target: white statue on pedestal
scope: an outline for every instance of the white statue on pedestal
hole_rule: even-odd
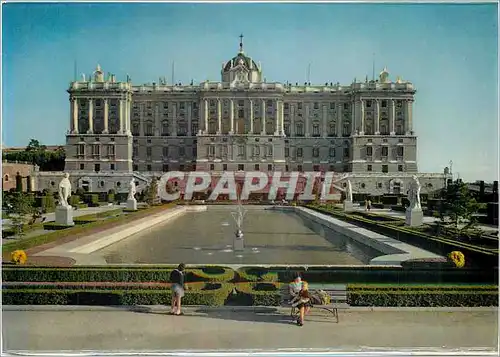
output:
[[[129,184],[129,189],[128,200],[133,200],[135,199],[136,189],[136,184],[134,179],[132,178]]]
[[[69,178],[69,174],[65,172],[64,177],[60,182],[59,185],[59,194],[60,206],[67,207],[69,206],[68,201],[68,199],[71,195],[71,184]]]
[[[412,180],[409,187],[408,194],[408,198],[410,202],[409,209],[416,209],[420,210],[421,208],[420,194],[421,188],[417,175],[413,175]]]
[[[352,202],[353,201],[352,192],[352,185],[350,181],[351,180],[347,180],[346,191],[346,201]]]

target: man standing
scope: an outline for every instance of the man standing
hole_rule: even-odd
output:
[[[180,263],[177,269],[173,270],[170,276],[170,283],[172,284],[171,288],[172,292],[172,314],[177,315],[182,315],[181,308],[181,300],[184,295],[185,286],[184,285],[184,279],[185,263]]]

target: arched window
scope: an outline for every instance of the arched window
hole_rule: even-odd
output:
[[[6,174],[4,177],[4,181],[7,182],[9,181],[9,175]]]

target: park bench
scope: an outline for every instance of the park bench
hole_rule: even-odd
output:
[[[310,304],[312,305],[311,309],[319,309],[327,312],[333,315],[336,320],[336,323],[339,323],[339,315],[338,310],[342,309],[346,310],[350,307],[347,301],[347,285],[343,284],[309,284],[309,292],[313,293],[316,291],[323,290],[330,298],[330,304]],[[283,284],[280,290],[281,304],[282,307],[287,307],[291,308],[290,315],[294,319],[298,317],[299,311],[298,309],[290,304],[289,284]]]

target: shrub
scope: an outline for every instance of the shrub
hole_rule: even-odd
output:
[[[96,289],[92,290],[68,290],[62,289],[58,290],[50,289],[5,289],[2,294],[3,300],[3,304],[8,305],[99,305],[103,306],[116,305],[169,305],[171,300],[171,289],[154,290],[148,289],[126,290],[100,290]],[[232,284],[226,284],[222,283],[215,287],[211,285],[207,288],[206,284],[202,283],[197,286],[194,284],[189,287],[183,299],[183,305],[222,306],[226,300],[233,287]]]
[[[279,306],[281,301],[280,290],[279,292],[280,285],[276,283],[240,283],[236,285],[237,297],[233,298],[241,304],[245,305],[254,306]]]
[[[372,306],[395,307],[469,307],[492,306],[498,306],[498,292],[482,291],[440,291],[419,290],[415,291],[348,291],[348,301],[351,306]]]
[[[54,212],[56,207],[54,196],[49,192],[46,195],[41,197],[41,207],[43,212],[46,213]]]
[[[74,207],[78,207],[80,203],[80,196],[76,195],[73,195],[69,197],[69,204]]]
[[[74,226],[70,225],[58,224],[54,222],[46,222],[48,223],[44,223],[43,228],[46,230],[60,230],[70,228]]]
[[[11,253],[11,261],[15,264],[25,264],[27,260],[27,254],[22,250],[17,250]]]
[[[187,268],[188,278],[190,273],[193,281],[200,279],[215,282],[229,282],[233,280],[235,276],[235,271],[230,268],[215,266],[207,266],[207,267],[188,269]]]
[[[405,212],[406,210],[407,209],[403,206],[397,205],[390,206],[392,211],[401,212]]]
[[[274,282],[278,280],[278,272],[269,271],[269,269],[260,267],[244,267],[237,270],[240,280],[244,281],[255,282],[259,281],[270,282]]]
[[[89,206],[94,207],[98,206],[99,204],[99,198],[98,194],[85,194],[83,197],[84,202],[88,204]]]
[[[141,266],[119,267],[85,267],[80,267],[61,268],[55,267],[45,267],[11,268],[5,267],[2,271],[2,275],[3,281],[10,282],[152,282],[165,283],[169,281],[170,274],[177,266],[167,266],[146,268]],[[191,269],[187,269],[186,274],[186,282],[200,281],[201,280],[208,282],[224,282],[232,280],[235,274],[232,269],[220,267],[225,271],[221,274],[209,274],[202,271],[206,268]]]

